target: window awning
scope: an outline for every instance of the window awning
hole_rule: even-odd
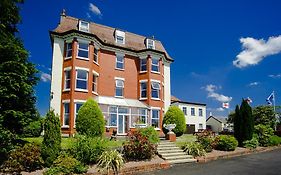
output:
[[[134,99],[117,98],[113,97],[99,96],[94,99],[100,104],[112,105],[117,106],[136,107],[139,108],[149,108],[146,104],[138,100]]]

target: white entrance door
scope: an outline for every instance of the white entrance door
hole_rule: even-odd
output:
[[[125,115],[118,115],[118,123],[117,127],[118,125],[118,130],[117,134],[122,134],[120,135],[125,134]]]

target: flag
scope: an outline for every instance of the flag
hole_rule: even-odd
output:
[[[222,105],[222,107],[228,109],[229,107],[229,103],[227,102],[223,102]]]
[[[272,105],[274,100],[275,100],[274,97],[274,92],[272,92],[266,100],[268,104],[268,105]]]
[[[248,104],[252,103],[252,100],[248,97],[247,96],[246,100]]]

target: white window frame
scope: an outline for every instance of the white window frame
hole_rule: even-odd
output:
[[[190,108],[191,116],[195,116],[196,115],[195,110],[195,108],[193,107]],[[192,108],[194,112],[194,114],[192,114],[192,113]]]
[[[97,64],[98,64],[99,59],[98,56],[99,49],[98,48],[94,46],[93,57],[93,62]],[[95,49],[97,52],[98,53],[95,53]],[[96,60],[95,62],[95,58],[96,56]]]
[[[154,73],[160,74],[160,68],[159,63],[160,65],[160,59],[156,58],[152,58],[151,61],[151,72]],[[157,66],[158,67],[158,71],[154,71],[152,68],[153,66]],[[153,60],[157,60],[158,62],[158,64],[154,64],[153,61]]]
[[[115,97],[122,98],[124,98],[124,94],[125,80],[124,78],[115,77]],[[122,96],[117,96],[116,91],[117,88],[121,88],[122,90]],[[122,85],[120,86],[119,87],[117,81],[122,81]]]
[[[140,73],[142,73],[147,72],[147,58],[141,58],[140,61]],[[142,70],[142,66],[144,66],[145,64],[146,69],[146,70]],[[145,63],[144,65],[143,62],[145,59]]]
[[[151,92],[150,96],[151,94],[151,99],[154,100],[161,100],[160,97],[161,89],[161,85],[160,81],[156,80],[152,80],[150,81],[151,83]],[[158,83],[159,85],[159,89],[155,89],[158,90],[158,98],[152,96],[152,93],[155,88],[153,87],[153,83]]]
[[[69,128],[70,121],[70,100],[64,100],[62,101],[63,107],[63,113],[62,124],[62,128]],[[69,105],[68,108],[69,106],[69,111],[68,116],[69,124],[67,125],[65,125],[65,104],[68,104]]]
[[[75,82],[75,91],[86,92],[88,92],[88,85],[89,73],[89,69],[85,68],[77,67],[75,69],[76,73]],[[78,74],[78,70],[82,70],[87,72],[86,77],[86,81],[87,89],[83,89],[77,88],[77,83],[78,77],[77,79]],[[80,79],[83,80],[85,79]]]
[[[141,80],[139,81],[140,85],[140,100],[146,100],[148,97],[147,91],[148,85],[148,80]],[[142,97],[142,86],[141,85],[142,83],[146,83],[146,97]]]
[[[145,116],[145,124],[147,127],[148,114],[148,110],[145,108],[140,108],[138,109],[139,117]],[[142,115],[140,111],[142,110],[145,110],[145,114],[143,116],[143,113]]]
[[[88,62],[89,58],[89,42],[85,41],[78,41],[77,44],[77,56],[78,59],[87,60]],[[88,52],[88,56],[86,57],[84,57],[78,56],[79,54],[79,50],[83,51],[87,51]],[[88,48],[87,46],[87,49],[83,49],[79,47],[80,45],[80,43],[87,44]]]
[[[203,117],[203,110],[204,109],[200,108],[198,110],[198,115],[199,117]],[[200,113],[200,111],[201,111],[201,112]]]
[[[151,127],[152,125],[152,120],[158,120],[158,127],[155,127],[155,130],[160,130],[160,116],[161,108],[157,107],[151,107]],[[158,118],[153,118],[153,110],[157,110],[158,112]]]
[[[72,47],[73,43],[71,42],[66,42],[66,49],[65,56],[65,60],[71,59],[72,58],[73,48],[72,49],[73,45]],[[67,56],[68,52],[69,51],[71,50],[71,56]],[[69,49],[69,43],[71,45],[71,49]]]
[[[78,113],[76,112],[77,106],[77,104],[82,104],[82,105],[87,101],[85,100],[74,100],[74,129],[76,126],[76,120]]]
[[[120,70],[124,70],[125,68],[125,55],[121,53],[116,53],[116,60],[115,69]],[[123,67],[122,65],[123,68],[119,68],[117,67],[117,63],[122,63]],[[118,61],[118,57],[122,57],[122,61]]]
[[[185,116],[186,114],[187,116],[187,107],[183,106],[182,109],[182,110]]]
[[[155,41],[152,39],[147,38],[146,41],[146,48],[149,49],[153,49],[154,51],[155,47]],[[152,46],[151,44],[152,47],[151,48],[149,42],[152,42]]]
[[[92,85],[92,93],[96,94],[97,95],[98,95],[98,91],[97,87],[98,89],[97,83],[98,85],[98,80],[99,74],[93,70],[92,72],[93,74],[92,73],[93,78]],[[94,84],[96,88],[95,87],[95,91],[93,91],[93,88]],[[95,83],[94,81],[94,76],[96,81]]]
[[[205,129],[203,127],[203,123],[199,123],[198,125],[198,129]],[[200,128],[200,124],[202,127],[203,128]]]
[[[72,67],[68,67],[64,68],[64,87],[63,91],[70,91],[71,87],[71,71]],[[69,79],[66,79],[66,72],[69,71],[70,73],[70,75]],[[66,81],[70,81],[70,87],[68,88],[66,88]]]
[[[125,32],[119,30],[115,30],[115,40],[116,44],[125,44]],[[119,42],[118,37],[122,37],[123,38],[122,42],[123,41],[122,43]]]
[[[79,31],[88,32],[89,32],[89,22],[81,20],[79,20]],[[82,22],[83,23],[87,24],[87,27],[82,26]]]

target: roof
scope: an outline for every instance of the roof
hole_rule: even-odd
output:
[[[100,104],[104,104],[108,105],[121,106],[131,107],[144,108],[148,108],[148,106],[140,101],[139,100],[131,99],[116,98],[112,97],[102,96],[98,96],[94,99]]]
[[[227,122],[227,118],[220,118],[212,116],[208,116],[210,117],[205,121],[207,121],[211,118],[212,118],[219,122],[220,123],[226,124]]]
[[[181,101],[172,101],[171,99],[171,104],[176,103],[188,104],[195,105],[206,106],[206,104],[202,103],[193,102]]]
[[[89,22],[89,33],[87,32],[82,32],[78,30],[78,26],[79,22],[80,19],[69,16],[62,16],[62,18],[60,24],[54,30],[49,33],[52,34],[56,34],[60,35],[65,34],[71,31],[71,32],[75,32],[82,33],[87,35],[91,35],[98,38],[101,43],[107,45],[118,47],[120,48],[120,47],[134,51],[142,51],[147,50],[159,52],[164,53],[164,56],[165,54],[167,60],[172,61],[174,60],[168,55],[168,54],[161,42],[157,40],[153,40],[155,41],[155,50],[151,49],[147,49],[145,44],[145,40],[147,37],[139,35],[129,32],[125,31],[125,44],[123,45],[117,44],[115,41],[114,33],[116,29],[117,28],[114,28],[99,24],[93,22]]]
[[[181,100],[176,97],[172,95],[171,96],[171,102],[177,102]]]

